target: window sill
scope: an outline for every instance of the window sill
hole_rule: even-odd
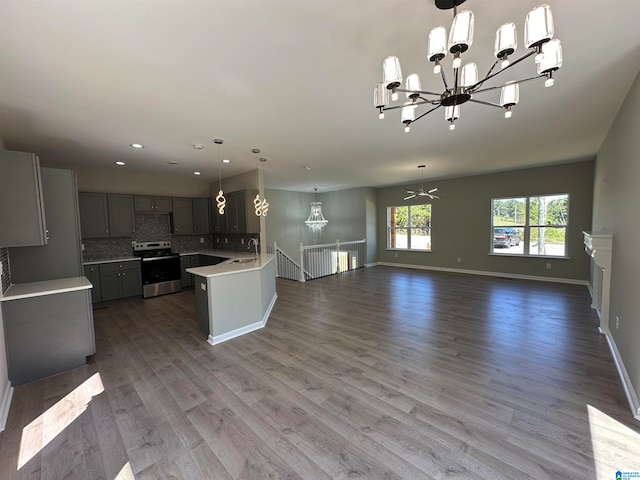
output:
[[[533,258],[550,259],[569,260],[572,258],[568,256],[554,256],[546,255],[516,254],[490,252],[488,255],[491,256],[507,257],[526,258]]]
[[[386,248],[386,251],[401,252],[416,252],[431,253],[432,251],[433,250],[416,249],[412,249],[392,248]]]

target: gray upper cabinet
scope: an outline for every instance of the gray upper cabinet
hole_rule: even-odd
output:
[[[209,199],[207,198],[192,198],[193,224],[193,233],[198,234],[206,234],[211,232],[210,228]]]
[[[224,214],[220,215],[217,209],[215,199],[211,203],[211,212],[210,216],[212,233],[258,233],[260,230],[259,219],[254,212],[253,200],[257,192],[248,190],[239,190],[241,191],[225,192],[226,205]]]
[[[18,247],[9,248],[9,256],[11,268],[12,282],[17,284],[21,283],[42,281],[79,276],[83,275],[80,233],[80,225],[76,174],[70,170],[41,168],[41,178],[45,203],[45,211],[49,232],[49,239],[46,246]]]
[[[119,194],[107,194],[108,204],[108,210],[110,233],[110,237],[125,236],[132,236],[135,232],[135,223],[134,200],[133,195]]]
[[[173,211],[171,217],[171,234],[193,234],[193,219],[192,198],[173,197]]]
[[[47,236],[39,160],[36,155],[29,153],[0,150],[0,205],[4,206],[0,210],[0,247],[45,245],[47,241]]]
[[[168,213],[172,212],[172,197],[138,195],[135,195],[134,199],[135,205],[135,212],[142,213]]]
[[[213,198],[209,198],[210,208],[210,220],[211,228],[210,226],[211,233],[226,232],[226,221],[224,215],[220,215],[217,208],[217,201]]]
[[[80,214],[82,238],[102,238],[110,236],[109,225],[108,203],[107,194],[103,193],[95,193],[81,192],[78,194]]]
[[[80,209],[80,215],[82,238],[132,237],[135,232],[135,221],[133,195],[123,194],[114,194],[82,192],[78,194]]]

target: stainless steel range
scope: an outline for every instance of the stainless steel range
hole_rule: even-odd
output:
[[[132,242],[134,256],[141,257],[141,270],[143,289],[143,297],[147,298],[170,293],[181,291],[181,273],[180,258],[179,254],[172,252],[170,241],[159,241],[157,242]]]

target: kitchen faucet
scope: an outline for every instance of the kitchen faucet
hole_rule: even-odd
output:
[[[257,239],[255,238],[251,238],[248,243],[248,245],[247,249],[251,249],[250,248],[252,244],[255,246],[255,258],[257,261],[258,255],[258,247],[259,243]]]

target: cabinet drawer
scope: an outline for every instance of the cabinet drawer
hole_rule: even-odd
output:
[[[115,272],[125,270],[132,269],[136,269],[140,270],[141,266],[139,260],[131,260],[133,261],[116,262],[104,263],[100,264],[100,272],[103,273]]]

